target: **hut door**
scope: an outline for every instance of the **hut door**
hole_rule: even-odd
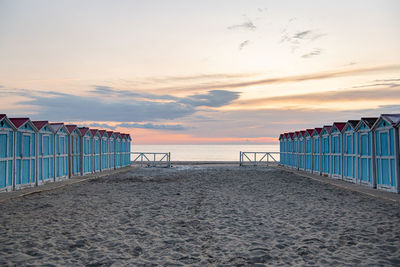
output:
[[[7,151],[8,145],[7,138],[7,134],[5,134],[1,133],[0,136],[0,188],[5,188],[7,185],[7,172],[8,170],[7,165],[7,158],[8,154]]]
[[[31,171],[30,165],[31,145],[31,136],[27,134],[24,134],[23,136],[22,149],[22,184],[26,184],[30,183],[30,179],[31,175],[30,171]]]
[[[386,186],[391,186],[391,166],[389,151],[389,146],[390,142],[389,137],[389,132],[387,131],[380,131],[378,137],[379,135],[379,155],[377,155],[378,160],[377,161],[378,166],[377,170],[381,171],[380,172],[380,176],[381,180],[379,184]]]
[[[369,174],[368,172],[370,168],[369,167],[369,149],[368,134],[363,132],[360,136],[360,180],[363,182],[369,182]]]
[[[354,177],[353,172],[353,158],[352,153],[353,155],[352,147],[353,149],[353,143],[352,134],[346,134],[345,139],[345,149],[344,153],[345,157],[344,162],[344,175],[347,177]]]
[[[321,170],[325,173],[329,173],[329,144],[328,137],[323,137],[323,170]]]
[[[50,147],[50,137],[49,135],[45,135],[43,136],[42,145],[42,157],[43,155],[42,164],[42,179],[45,180],[49,179],[50,177],[50,160],[48,156],[50,155],[49,151]]]
[[[72,142],[72,152],[71,156],[73,158],[71,159],[72,165],[72,175],[76,175],[78,171],[78,163],[79,159],[77,155],[78,155],[78,141],[76,136],[71,136]]]

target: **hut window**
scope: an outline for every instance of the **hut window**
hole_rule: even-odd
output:
[[[4,125],[4,122],[2,121],[0,124],[3,128]]]

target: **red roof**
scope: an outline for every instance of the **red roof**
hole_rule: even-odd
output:
[[[113,131],[106,131],[109,137],[113,134]]]
[[[6,114],[0,114],[0,120],[2,120],[5,116],[6,118]]]
[[[29,121],[29,118],[9,118],[9,120],[13,123],[16,128],[19,128],[20,127],[28,121]]]
[[[129,133],[128,135],[127,133],[127,139],[131,138]]]
[[[99,130],[100,136],[103,137],[106,132],[106,130]]]
[[[322,132],[323,128],[315,128],[315,131],[319,134]]]
[[[289,134],[290,138],[294,138],[293,137],[295,133],[294,132],[290,132]]]
[[[32,121],[32,122],[38,130],[41,130],[47,123],[48,125],[48,121]]]
[[[98,129],[90,129],[91,132],[93,136],[98,132]]]
[[[314,130],[315,129],[308,129],[306,130],[309,135],[311,136]]]
[[[120,137],[121,133],[119,132],[114,132],[114,134],[116,137],[117,139],[119,135]]]
[[[301,130],[303,131],[300,131],[301,134],[304,138],[304,135],[306,131],[305,130]]]
[[[89,130],[89,128],[87,127],[80,127],[78,128],[82,135],[83,137]]]
[[[346,123],[344,122],[334,122],[333,125],[341,132],[346,125]]]
[[[284,134],[280,134],[279,137],[279,139],[282,139],[283,135]]]
[[[70,135],[77,127],[77,125],[66,125],[66,127]]]

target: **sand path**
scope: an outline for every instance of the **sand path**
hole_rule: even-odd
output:
[[[169,169],[138,169],[73,185],[54,191],[27,196],[0,204],[0,265],[99,266],[143,265],[180,266],[186,265],[203,266],[272,266],[305,265],[309,266],[400,265],[400,208],[393,203],[321,183],[280,170],[254,169],[204,166],[200,167],[182,166]]]

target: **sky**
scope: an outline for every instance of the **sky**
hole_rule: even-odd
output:
[[[134,144],[275,144],[280,133],[318,127],[336,122],[389,113],[400,113],[400,20],[398,16],[400,0],[303,1],[161,0],[138,1],[64,0],[0,0],[0,112],[12,117],[29,117],[33,120],[72,123],[93,128],[113,130],[132,134]]]

